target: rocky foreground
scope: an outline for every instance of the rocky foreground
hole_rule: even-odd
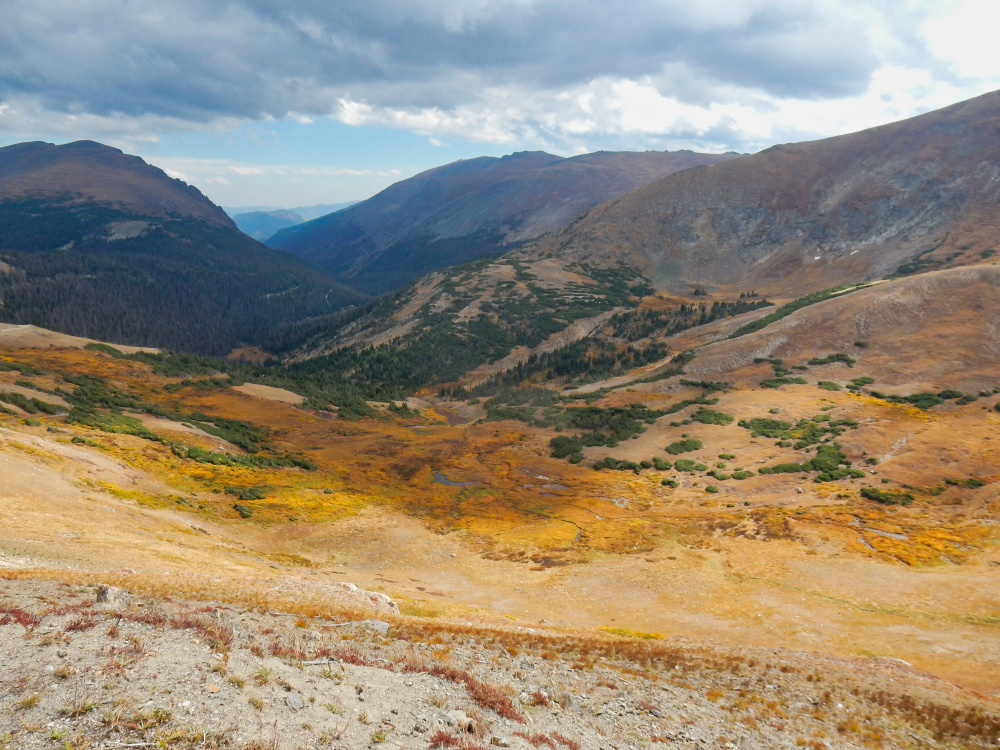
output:
[[[351,622],[259,611],[232,604],[145,599],[114,588],[27,580],[0,580],[0,748],[241,748],[245,750],[317,748],[609,748],[668,747],[713,748],[992,747],[1000,734],[1000,712],[995,704],[889,661],[842,662],[789,652],[724,649],[626,633],[569,633],[537,628],[447,624],[397,616],[383,602],[370,618]]]

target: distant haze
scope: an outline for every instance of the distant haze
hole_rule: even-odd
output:
[[[329,204],[321,204],[288,208],[275,206],[252,206],[230,207],[222,206],[223,210],[233,219],[240,214],[259,212],[289,211],[296,214],[306,221],[314,219],[355,205],[359,201],[352,201],[343,203]]]

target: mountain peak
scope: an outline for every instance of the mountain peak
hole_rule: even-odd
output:
[[[29,196],[53,197],[70,195],[80,202],[94,202],[113,206],[143,216],[187,216],[235,229],[231,219],[196,188],[178,179],[169,177],[163,170],[147,163],[140,157],[126,154],[118,149],[88,139],[59,145],[43,142],[28,142],[0,148],[0,200]]]

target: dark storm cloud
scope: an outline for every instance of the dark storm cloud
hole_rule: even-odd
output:
[[[400,109],[437,107],[444,110],[475,101],[486,87],[515,87],[520,91],[560,91],[602,77],[655,80],[667,67],[680,65],[707,84],[734,85],[781,97],[824,98],[861,93],[878,64],[864,29],[809,2],[718,1],[695,8],[692,2],[580,0],[539,0],[535,2],[467,2],[380,0],[359,2],[244,0],[240,2],[136,0],[35,0],[31,3],[7,4],[0,30],[0,99],[34,99],[52,111],[97,114],[153,115],[203,123],[221,117],[253,118],[329,113],[341,98]],[[664,91],[660,92],[684,99],[683,89]]]

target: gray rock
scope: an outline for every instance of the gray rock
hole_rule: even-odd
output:
[[[491,739],[490,744],[494,746],[508,748],[511,744],[508,738],[500,736],[493,736]]]
[[[292,709],[297,711],[301,709],[304,704],[302,698],[298,694],[294,693],[290,693],[285,700],[286,704]]]
[[[130,601],[130,595],[127,591],[102,583],[97,585],[96,599],[95,603],[99,605],[118,607],[125,607],[129,605]]]

